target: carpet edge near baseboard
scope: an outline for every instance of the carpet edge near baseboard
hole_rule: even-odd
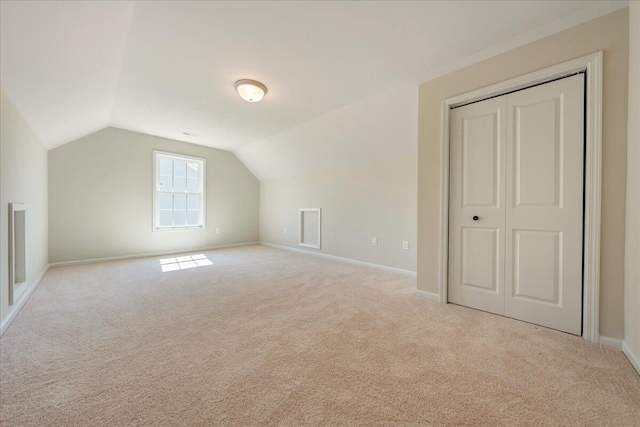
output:
[[[314,251],[295,248],[288,246],[281,245],[260,241],[259,244],[270,247],[284,250],[292,252],[304,254],[347,263],[372,268],[384,271],[393,272],[413,277],[417,277],[417,273],[414,271],[402,269],[395,267],[388,266],[342,257]]]

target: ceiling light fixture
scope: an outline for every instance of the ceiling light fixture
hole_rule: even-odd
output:
[[[258,102],[267,94],[267,89],[265,85],[257,81],[248,79],[242,79],[235,82],[235,88],[238,93],[240,97],[249,102]]]

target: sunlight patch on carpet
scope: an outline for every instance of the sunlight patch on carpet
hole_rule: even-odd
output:
[[[159,260],[162,268],[162,272],[166,272],[182,270],[193,268],[208,266],[214,264],[203,254],[196,254],[198,255],[183,256],[161,259]]]

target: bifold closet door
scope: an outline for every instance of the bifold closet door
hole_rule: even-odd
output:
[[[582,323],[583,200],[584,189],[584,75],[580,74],[507,95],[506,230],[505,303],[505,315],[522,320],[580,335]]]
[[[499,314],[504,314],[505,207],[505,192],[506,122],[506,98],[502,96],[452,110],[450,117],[450,192],[449,225],[449,277],[448,298],[451,302]]]
[[[582,304],[582,265],[584,129],[584,78],[581,74],[454,109],[450,115],[449,284],[449,301],[576,334],[581,334]]]

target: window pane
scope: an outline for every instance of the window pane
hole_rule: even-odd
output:
[[[194,160],[177,155],[165,155],[157,154],[156,160],[157,174],[155,178],[157,201],[154,207],[157,215],[157,227],[168,228],[176,228],[202,225],[202,212],[205,194],[201,194],[204,162],[199,160]]]
[[[172,210],[173,208],[173,195],[171,194],[160,193],[159,196],[159,209],[162,210]]]
[[[187,192],[196,193],[199,191],[198,179],[187,179]]]
[[[174,225],[177,226],[185,226],[186,224],[186,211],[182,210],[175,210],[174,213]]]
[[[190,225],[199,225],[199,212],[197,211],[189,210],[191,211],[187,211],[187,224]]]
[[[173,212],[171,211],[160,211],[159,214],[159,225],[162,227],[168,226],[172,226],[172,222]]]
[[[188,195],[187,198],[187,209],[192,210],[198,210],[199,208],[199,200],[200,196],[198,195]]]
[[[174,185],[173,190],[176,192],[185,192],[186,190],[186,179],[182,177],[175,177],[174,180]]]
[[[158,185],[158,189],[159,189],[163,191],[171,191],[173,190],[172,181],[172,176],[168,175],[161,175],[159,179]]]
[[[173,160],[174,166],[174,177],[182,177],[182,178],[186,177],[186,163],[187,162],[183,161]]]
[[[172,160],[165,158],[160,158],[159,163],[159,170],[161,175],[167,175],[171,176],[173,174],[172,167]]]
[[[174,209],[177,210],[185,210],[186,208],[186,195],[184,194],[175,194],[174,197]]]
[[[195,162],[188,162],[187,165],[187,177],[189,178],[193,178],[197,179],[198,177],[198,170],[199,164]]]

